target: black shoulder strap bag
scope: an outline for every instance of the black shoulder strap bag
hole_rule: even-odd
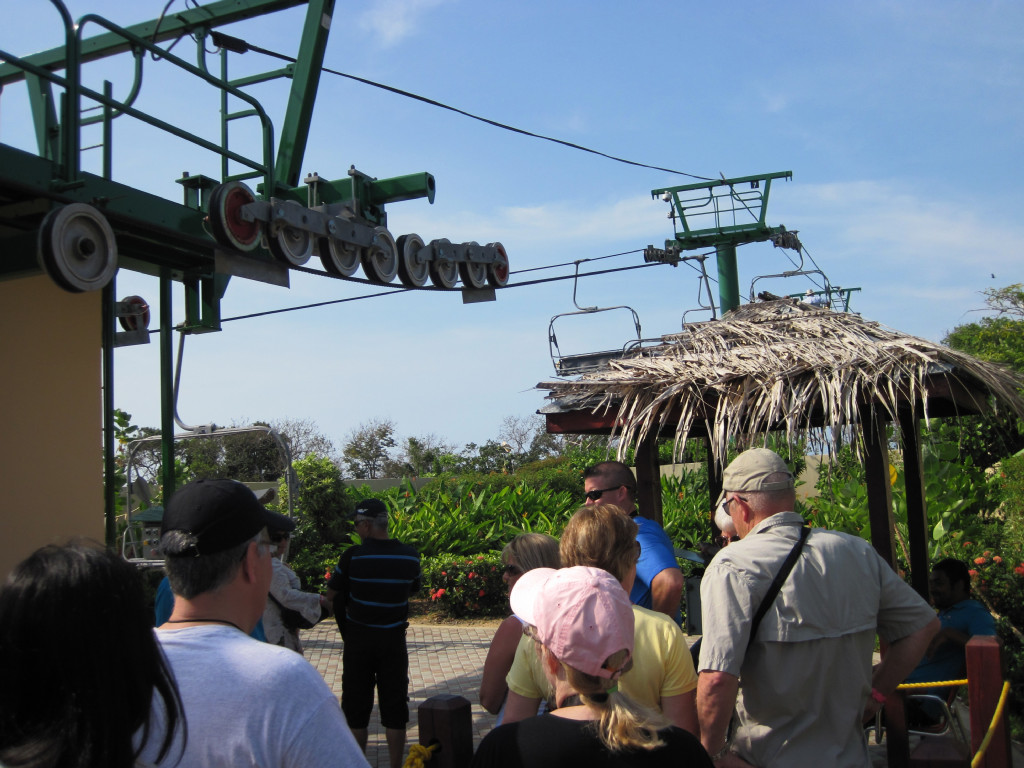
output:
[[[753,642],[762,619],[772,605],[794,566],[810,533],[810,528],[806,525],[801,528],[800,537],[788,555],[772,582],[769,589],[752,620],[751,630],[748,640],[748,649]]]
[[[753,618],[747,646],[748,650],[753,642],[762,619],[774,602],[778,594],[793,568],[810,533],[810,528],[806,525],[801,528],[800,537],[789,553],[776,575]],[[699,669],[699,652],[702,638],[699,638],[690,649],[695,669]]]

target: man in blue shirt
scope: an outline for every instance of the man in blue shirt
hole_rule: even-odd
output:
[[[929,577],[929,589],[933,605],[937,608],[941,629],[934,637],[923,659],[908,677],[906,682],[924,682],[962,679],[965,672],[965,646],[973,635],[991,636],[996,634],[994,619],[983,605],[970,597],[970,576],[967,566],[959,560],[947,558],[934,565]],[[949,688],[936,688],[925,691],[940,696],[945,696]]]
[[[676,560],[673,544],[659,523],[638,513],[635,498],[636,482],[632,471],[620,461],[605,461],[588,468],[584,473],[584,488],[587,505],[599,503],[613,504],[632,517],[638,526],[637,540],[641,549],[640,558],[637,564],[636,577],[630,596],[631,602],[639,606],[666,614],[680,625],[681,621],[680,604],[684,580]]]

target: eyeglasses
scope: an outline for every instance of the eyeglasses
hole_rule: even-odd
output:
[[[729,505],[734,501],[738,499],[744,503],[749,501],[745,498],[738,496],[726,499],[722,504],[722,507],[726,513],[731,517],[732,515]]]
[[[524,572],[522,568],[516,565],[512,564],[508,564],[503,569],[504,573],[510,576],[515,576],[520,575]]]
[[[592,501],[596,501],[600,500],[601,496],[605,493],[617,490],[622,487],[625,487],[632,492],[633,488],[630,486],[624,484],[620,484],[616,486],[604,489],[596,490],[592,490],[584,494],[586,498]]]

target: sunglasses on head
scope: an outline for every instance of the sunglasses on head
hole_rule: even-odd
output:
[[[597,489],[589,491],[584,494],[586,498],[592,501],[598,501],[604,493],[617,490],[622,487],[627,487],[630,491],[634,490],[631,487],[624,484],[620,484],[613,487],[602,489]]]

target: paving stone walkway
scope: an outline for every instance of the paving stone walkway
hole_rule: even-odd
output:
[[[471,702],[474,734],[474,750],[485,734],[493,728],[496,718],[485,711],[478,703],[477,693],[486,654],[495,630],[494,626],[411,625],[407,633],[410,671],[410,721],[407,731],[407,744],[418,743],[417,709],[426,699],[438,694],[460,694]],[[341,661],[342,641],[334,621],[324,621],[311,630],[300,632],[305,656],[318,670],[338,697],[341,693]],[[367,758],[371,766],[385,768],[389,765],[386,743],[375,704],[369,727]]]
[[[438,694],[453,694],[462,696],[471,702],[475,750],[483,736],[494,727],[496,717],[486,712],[478,703],[477,693],[487,651],[496,628],[492,626],[430,625],[410,625],[407,636],[410,670],[410,721],[407,731],[407,744],[418,743],[418,708],[426,699]],[[334,621],[324,621],[312,629],[300,632],[305,656],[318,670],[338,697],[341,693],[341,676],[342,641]],[[373,768],[389,768],[386,742],[375,703],[369,727],[367,758]],[[884,768],[887,763],[884,746],[871,743],[869,747],[873,768]],[[1024,758],[1015,744],[1012,761],[1014,768],[1024,768]]]

